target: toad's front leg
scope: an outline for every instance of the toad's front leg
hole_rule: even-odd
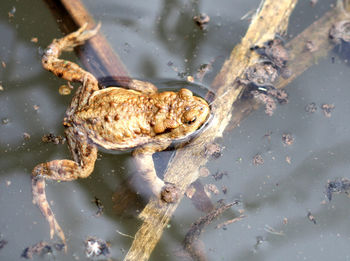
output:
[[[94,168],[94,166],[97,156],[97,150],[96,146],[89,144],[86,137],[78,134],[78,131],[74,131],[73,127],[66,129],[66,134],[70,149],[74,159],[74,161],[70,160],[55,160],[48,162],[39,164],[32,170],[32,183],[33,203],[38,205],[42,213],[50,224],[50,237],[52,238],[56,232],[66,246],[65,236],[54,215],[46,198],[45,187],[45,179],[50,179],[60,181],[71,181],[80,178],[84,178],[90,175]]]
[[[147,185],[150,189],[153,195],[165,202],[170,203],[177,201],[179,196],[178,191],[174,184],[166,183],[161,179],[157,176],[152,156],[154,152],[161,151],[168,147],[170,142],[165,144],[150,144],[140,148],[134,150],[133,155],[136,164],[138,169],[138,174],[140,174],[142,181],[146,182]]]

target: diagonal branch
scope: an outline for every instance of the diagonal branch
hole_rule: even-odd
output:
[[[286,31],[290,15],[298,0],[282,0],[280,1],[266,0],[261,8],[253,19],[245,36],[239,45],[234,48],[231,54],[230,59],[225,62],[220,72],[213,83],[213,87],[217,89],[217,97],[212,105],[213,111],[213,118],[209,127],[198,137],[189,146],[178,149],[175,156],[168,166],[165,176],[165,180],[175,184],[179,189],[182,196],[190,184],[198,178],[198,168],[207,162],[207,157],[204,156],[203,151],[206,144],[221,136],[224,130],[230,121],[231,117],[231,109],[233,104],[242,92],[243,87],[235,82],[236,78],[241,76],[245,70],[257,60],[259,57],[248,49],[254,45],[262,44],[275,37],[276,32],[282,34]],[[136,234],[133,243],[124,260],[148,260],[153,250],[160,238],[164,229],[181,200],[174,204],[161,204],[155,200],[151,200],[144,209],[140,215],[143,220],[143,224]]]

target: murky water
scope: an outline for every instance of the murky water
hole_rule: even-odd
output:
[[[344,194],[336,195],[330,203],[325,198],[325,184],[337,177],[349,177],[350,147],[349,125],[346,117],[350,112],[349,67],[336,49],[287,87],[291,102],[278,108],[272,117],[267,116],[262,109],[253,113],[235,129],[226,132],[224,138],[218,142],[226,147],[221,158],[210,161],[207,167],[212,173],[227,172],[218,182],[211,176],[201,179],[202,184],[215,184],[221,192],[212,198],[212,203],[223,198],[226,202],[241,199],[241,205],[227,212],[205,229],[201,236],[208,260],[350,260],[348,249],[350,238],[349,209],[350,200]],[[58,95],[58,88],[63,82],[41,68],[40,52],[52,39],[61,35],[55,20],[43,1],[2,0],[0,4],[0,62],[4,62],[0,69],[0,83],[4,89],[0,93],[0,239],[8,242],[0,251],[0,260],[19,260],[23,249],[42,240],[50,242],[48,224],[31,200],[30,171],[39,162],[70,157],[66,145],[43,144],[40,137],[49,133],[63,135],[62,118],[72,96]],[[239,18],[258,6],[259,1],[232,0],[228,1],[146,1],[94,1],[84,1],[95,19],[102,22],[102,29],[132,76],[143,79],[167,79],[182,80],[181,75],[194,75],[201,64],[213,62],[213,70],[204,79],[203,84],[208,86],[233,47],[244,34],[250,21]],[[68,238],[68,253],[57,252],[42,259],[69,260],[86,260],[83,241],[90,235],[110,241],[112,260],[121,260],[132,243],[132,238],[123,234],[133,236],[141,223],[136,216],[116,213],[112,199],[116,189],[134,169],[128,154],[114,154],[100,153],[96,168],[90,178],[64,183],[47,182],[47,194],[57,218]],[[205,214],[196,209],[189,199],[183,199],[150,260],[183,260],[178,251],[191,224]],[[320,1],[313,9],[307,1],[301,1],[292,16],[289,34],[296,35],[329,8],[334,1]],[[205,11],[211,18],[207,31],[200,31],[192,22],[192,15]],[[246,218],[223,229],[216,229],[215,226],[238,215],[238,209],[244,209]],[[325,103],[334,104],[335,108],[330,118],[325,117],[319,107]],[[282,133],[291,133],[296,140],[292,146],[282,145]],[[104,204],[104,214],[96,218],[97,206],[91,201],[98,197]],[[252,164],[252,159],[257,153],[262,155],[265,164],[257,166]],[[317,111],[311,115],[305,111],[305,106],[312,102],[317,105]],[[307,216],[309,212],[315,217],[316,225]],[[66,58],[76,61],[74,54],[66,54]],[[221,193],[222,185],[227,187],[227,194]],[[28,133],[31,139],[24,139],[24,133]],[[34,37],[39,38],[37,43],[30,41]],[[158,166],[167,165],[158,160]],[[270,138],[263,136],[269,132]]]

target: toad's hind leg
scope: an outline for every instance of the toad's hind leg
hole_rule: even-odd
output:
[[[93,170],[97,155],[97,149],[94,145],[90,145],[86,137],[76,128],[71,127],[66,130],[66,134],[70,149],[74,159],[74,161],[70,160],[55,160],[37,165],[32,172],[32,181],[33,203],[38,205],[42,213],[49,223],[51,239],[55,233],[60,237],[65,245],[65,236],[54,215],[46,198],[45,189],[45,179],[50,179],[60,181],[70,181],[79,178],[84,178],[90,175]]]

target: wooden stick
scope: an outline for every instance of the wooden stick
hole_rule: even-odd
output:
[[[235,82],[235,79],[243,74],[244,71],[258,59],[258,55],[248,49],[256,44],[260,45],[274,38],[276,33],[282,33],[286,31],[290,15],[298,0],[284,0],[278,1],[266,0],[262,7],[253,19],[246,34],[241,43],[233,49],[230,59],[226,61],[218,75],[213,82],[213,87],[218,88],[217,97],[212,105],[213,109],[213,119],[209,127],[198,137],[189,146],[178,149],[175,156],[168,166],[165,176],[166,181],[176,184],[182,196],[190,184],[198,178],[198,168],[207,162],[207,158],[203,153],[205,145],[213,141],[216,137],[220,137],[231,119],[231,110],[233,102],[238,98],[244,88]],[[144,260],[148,260],[153,250],[160,238],[164,229],[178,205],[181,199],[176,204],[161,204],[155,200],[151,200],[146,206],[140,215],[143,220],[143,224],[136,234],[133,243],[124,260],[140,261]]]
[[[347,19],[349,19],[350,3],[343,7],[340,3],[337,7],[325,13],[321,18],[317,20],[296,37],[286,44],[286,47],[291,55],[290,61],[288,63],[288,69],[290,69],[292,73],[291,77],[285,79],[281,77],[277,81],[274,86],[277,88],[284,88],[295,79],[313,65],[318,63],[318,61],[324,57],[335,47],[335,43],[329,39],[329,32],[334,23]],[[230,123],[230,129],[235,127],[253,111],[259,108],[259,103],[254,100],[242,100],[236,102],[232,112],[233,116]],[[310,51],[307,46],[309,44],[314,48]],[[347,0],[343,2],[350,2],[350,0]]]
[[[111,78],[118,82],[118,86],[127,86],[130,79],[129,75],[125,67],[119,57],[114,51],[101,32],[91,39],[81,48],[76,48],[78,54],[82,60],[82,62],[89,72],[90,72],[98,79]],[[48,5],[54,14],[61,23],[59,23],[61,29],[67,33],[74,31],[86,23],[89,23],[89,28],[94,28],[96,24],[93,18],[80,0],[63,0],[59,1],[51,0],[44,0]]]

